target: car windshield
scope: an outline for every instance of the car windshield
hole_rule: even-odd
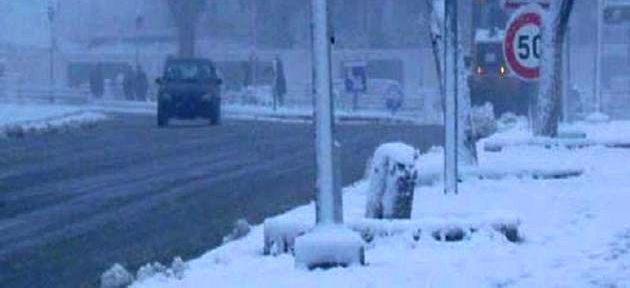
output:
[[[171,80],[182,81],[204,79],[213,77],[214,75],[212,67],[208,63],[192,62],[177,62],[169,65],[165,72],[166,79]]]

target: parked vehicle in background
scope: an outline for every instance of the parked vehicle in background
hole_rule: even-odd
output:
[[[210,60],[204,59],[191,59],[171,58],[166,63],[163,75],[155,81],[159,85],[158,96],[158,109],[157,122],[159,127],[167,126],[170,118],[187,119],[194,119],[201,118],[208,119],[212,125],[216,125],[220,123],[221,115],[221,88],[222,80],[217,75],[214,64]]]

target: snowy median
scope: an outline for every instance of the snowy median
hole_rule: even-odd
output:
[[[21,138],[29,134],[44,133],[55,133],[65,129],[85,127],[92,127],[98,122],[107,119],[106,115],[99,112],[87,110],[79,106],[42,105],[1,104],[0,107],[0,137]]]
[[[463,177],[459,195],[444,195],[439,179],[433,183],[416,186],[413,199],[413,209],[410,220],[371,220],[365,218],[369,182],[364,180],[344,190],[344,217],[348,226],[355,231],[374,230],[371,235],[361,235],[366,242],[365,258],[368,265],[313,271],[296,268],[290,247],[274,247],[264,253],[265,226],[257,225],[243,238],[229,242],[186,264],[187,268],[179,278],[159,271],[147,279],[146,272],[131,287],[253,287],[439,287],[593,287],[630,287],[630,226],[627,209],[630,181],[626,165],[630,160],[630,150],[594,146],[571,151],[562,147],[548,148],[535,146],[522,149],[511,147],[498,152],[479,151],[480,166],[503,177]],[[314,219],[314,204],[309,204],[270,219],[265,224],[281,223],[280,227],[289,227],[285,235],[310,229]],[[580,176],[557,179],[549,178],[522,177],[521,172],[539,168],[554,169],[579,169]],[[433,169],[429,159],[439,158],[439,148],[419,157],[420,172]],[[519,241],[511,241],[496,223],[519,225]],[[433,233],[445,227],[465,227],[462,235]]]

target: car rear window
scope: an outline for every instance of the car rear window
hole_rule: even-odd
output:
[[[173,62],[166,68],[165,73],[165,78],[172,80],[194,80],[201,79],[216,78],[216,73],[214,68],[211,64],[207,63],[190,61]]]

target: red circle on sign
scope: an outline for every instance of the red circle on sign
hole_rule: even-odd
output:
[[[534,80],[539,78],[540,74],[540,67],[528,67],[521,64],[516,57],[516,53],[514,50],[513,42],[519,30],[528,25],[534,25],[541,27],[542,20],[540,14],[535,11],[528,10],[524,12],[518,13],[516,17],[511,21],[507,29],[504,41],[504,54],[508,65],[513,72],[518,76],[526,80]]]

